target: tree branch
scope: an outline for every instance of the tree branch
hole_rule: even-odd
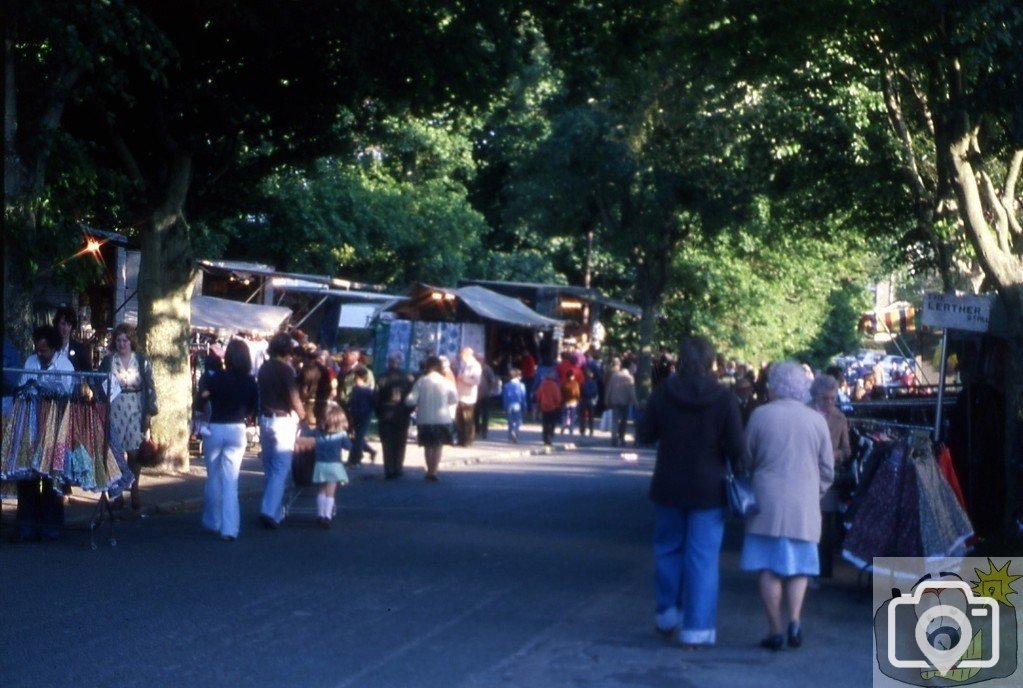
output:
[[[978,167],[981,193],[981,199],[986,209],[994,218],[994,228],[997,233],[999,246],[1003,252],[1011,252],[1008,224],[1008,215],[998,195],[992,180],[983,167]]]

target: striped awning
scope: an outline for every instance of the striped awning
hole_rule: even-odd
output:
[[[903,334],[916,331],[917,327],[917,308],[908,302],[896,302],[884,308],[861,313],[858,327],[860,331],[870,335],[879,334]]]

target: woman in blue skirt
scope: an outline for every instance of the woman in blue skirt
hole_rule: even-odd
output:
[[[809,577],[819,574],[818,545],[821,533],[820,499],[833,480],[833,454],[828,427],[823,417],[807,406],[811,381],[801,366],[793,361],[771,365],[768,382],[770,402],[753,411],[746,431],[753,481],[759,512],[748,519],[740,566],[743,570],[759,571],[759,589],[767,617],[769,632],[760,645],[771,650],[778,650],[787,642],[791,648],[802,645],[800,615]]]

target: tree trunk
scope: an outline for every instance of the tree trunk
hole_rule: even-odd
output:
[[[1012,532],[1016,508],[1023,503],[1023,284],[1019,284],[1004,300],[1011,331],[1008,342],[1008,360],[1005,390],[1006,415],[1005,450],[1006,491],[1006,528],[1008,533]]]
[[[1009,359],[1005,384],[1006,401],[1005,434],[1006,479],[1005,490],[1007,508],[1006,523],[1007,533],[1011,526],[1011,519],[1020,499],[1023,465],[1021,440],[1023,421],[1023,259],[1013,251],[1012,241],[998,241],[997,227],[989,226],[984,204],[985,198],[993,209],[999,200],[982,188],[970,155],[981,159],[980,149],[973,131],[968,126],[968,118],[961,116],[959,136],[954,137],[947,153],[954,173],[953,184],[959,203],[965,229],[984,272],[995,286],[1005,307],[1009,326]],[[1014,198],[1005,209],[1008,213],[1015,212]]]
[[[171,165],[170,180],[163,204],[154,211],[141,236],[141,257],[138,294],[140,342],[143,351],[151,356],[160,412],[153,418],[152,429],[154,439],[158,442],[165,466],[187,471],[190,467],[188,444],[192,401],[188,351],[190,328],[190,298],[196,272],[190,242],[188,226],[184,216],[184,203],[191,180],[191,157],[177,153]]]
[[[641,314],[639,330],[639,347],[637,367],[636,384],[637,397],[641,404],[645,404],[652,390],[652,349],[655,336],[657,305],[657,298],[647,289],[641,289],[640,296]]]
[[[26,212],[24,207],[5,207],[5,221],[3,265],[4,283],[3,291],[4,325],[4,336],[20,351],[28,351],[32,350],[31,335],[33,320],[33,282],[27,258],[21,250],[18,237],[35,236],[36,226],[34,213]]]

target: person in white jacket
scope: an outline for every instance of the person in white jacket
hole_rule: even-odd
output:
[[[460,351],[459,364],[456,378],[457,406],[455,420],[458,444],[465,447],[471,446],[475,439],[475,407],[477,403],[479,387],[482,379],[482,367],[475,357],[473,350],[469,347],[465,347]]]
[[[443,445],[452,443],[451,426],[453,420],[451,410],[458,400],[455,386],[441,374],[441,362],[438,356],[430,356],[426,362],[426,373],[416,381],[405,401],[407,405],[415,407],[418,442],[424,449],[426,465],[426,480],[438,481],[437,472],[442,455]]]

